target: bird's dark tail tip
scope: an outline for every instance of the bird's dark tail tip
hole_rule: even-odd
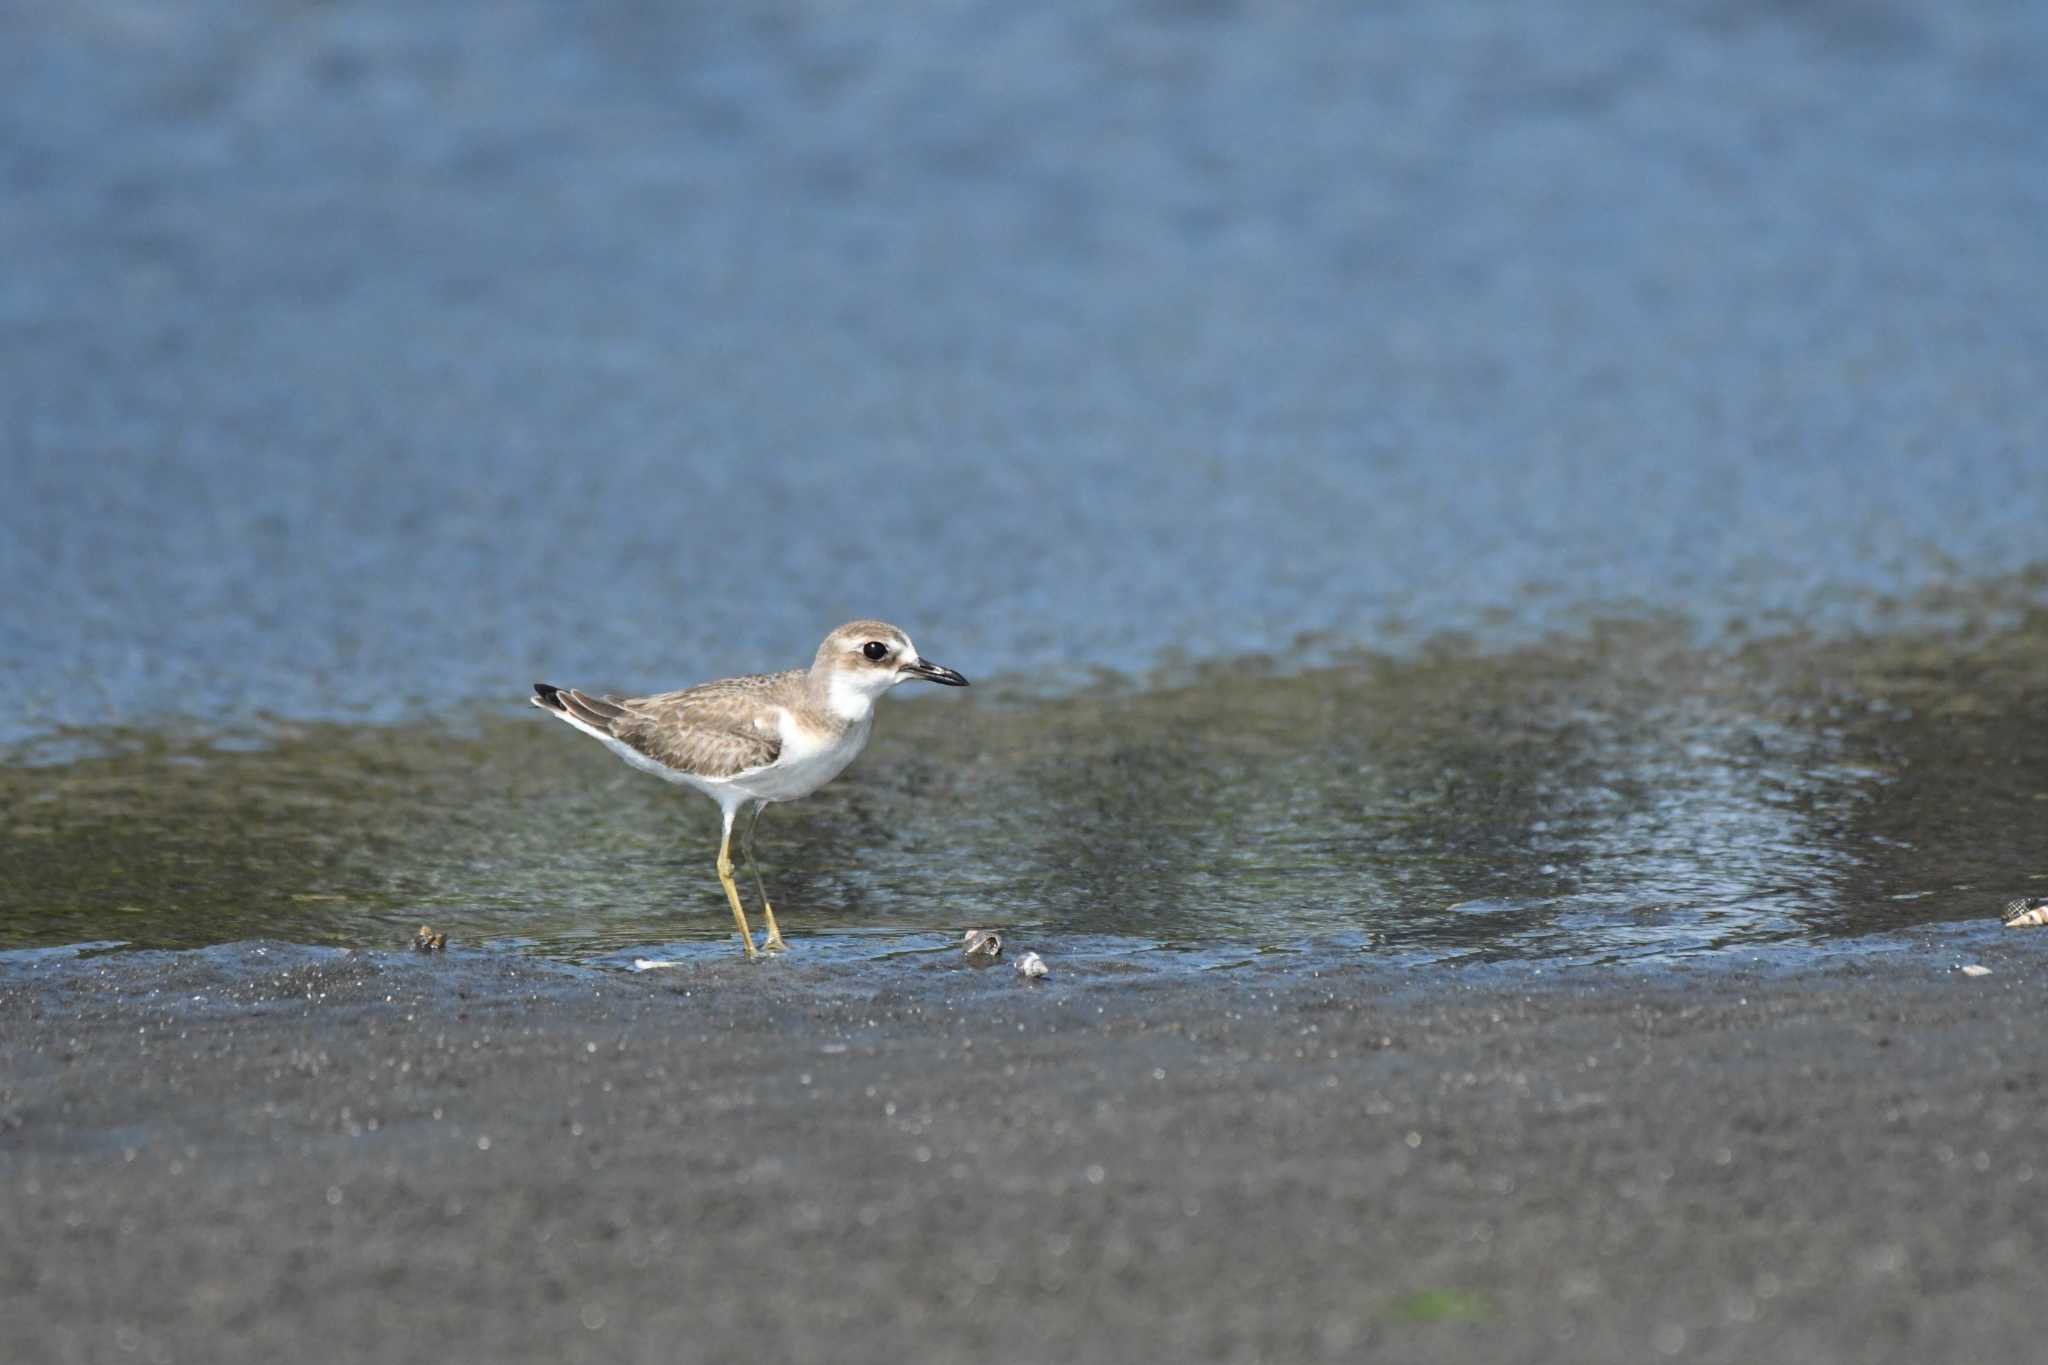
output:
[[[558,694],[564,690],[546,682],[537,682],[533,684],[535,695],[534,704],[556,711],[563,711],[565,708]]]

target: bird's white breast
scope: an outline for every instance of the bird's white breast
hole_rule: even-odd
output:
[[[836,734],[803,724],[785,708],[779,712],[778,720],[782,747],[776,763],[733,779],[753,798],[777,801],[790,800],[809,794],[842,772],[863,749],[871,728],[872,714],[852,724]]]

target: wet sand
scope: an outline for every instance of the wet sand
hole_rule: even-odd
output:
[[[0,962],[0,1291],[14,1360],[1252,1360],[1353,1359],[1930,1361],[2028,1359],[2048,1325],[2039,1272],[2048,1241],[2048,1121],[2039,1033],[2048,939],[1992,926],[1885,938],[1836,958],[1786,954],[1660,973],[1581,967],[1392,967],[1351,956],[1196,975],[1089,963],[1037,985],[936,952],[873,967],[705,961],[635,976],[460,950],[445,957],[272,946]]]

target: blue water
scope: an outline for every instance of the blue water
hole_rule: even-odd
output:
[[[1883,625],[1891,598],[1973,585],[2041,560],[2048,509],[2048,164],[2047,10],[2016,6],[1228,5],[581,7],[536,3],[137,6],[86,0],[10,12],[0,53],[0,582],[1,739],[172,716],[226,729],[254,714],[389,720],[520,691],[536,675],[639,688],[800,661],[838,620],[879,613],[970,674],[1029,674],[1057,688],[1165,661],[1411,642],[1453,629],[1508,643],[1606,611],[1675,613],[1699,628]]]

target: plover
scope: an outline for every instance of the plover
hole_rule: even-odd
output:
[[[805,797],[842,772],[862,750],[870,734],[874,700],[901,682],[921,680],[952,686],[969,685],[960,673],[924,660],[902,629],[866,619],[842,626],[826,637],[809,668],[712,681],[678,691],[636,698],[599,697],[538,682],[530,702],[601,742],[631,766],[708,794],[722,809],[722,834],[715,866],[750,960],[758,954],[732,873],[730,845],[736,813],[752,805],[741,849],[759,893],[767,926],[763,949],[785,947],[752,854],[753,832],[765,804]]]

